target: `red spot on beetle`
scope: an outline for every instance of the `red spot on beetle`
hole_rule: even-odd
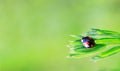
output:
[[[89,42],[86,42],[87,45],[89,45]]]

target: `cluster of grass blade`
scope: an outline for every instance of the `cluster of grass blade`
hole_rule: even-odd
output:
[[[73,36],[77,38],[76,40],[69,43],[69,47],[71,51],[69,57],[76,57],[80,58],[85,57],[90,55],[94,55],[96,56],[91,57],[94,59],[99,59],[103,58],[108,57],[120,51],[120,45],[119,47],[120,41],[120,34],[117,32],[107,30],[95,29],[91,29],[90,31],[86,33],[86,36],[90,36],[91,37],[95,40],[96,44],[93,48],[86,48],[82,45],[81,38],[83,37],[82,35],[78,36],[77,34],[77,36],[75,35]],[[112,48],[111,49],[109,48],[105,48],[109,45],[114,45],[110,47]],[[98,54],[96,55],[94,54]]]

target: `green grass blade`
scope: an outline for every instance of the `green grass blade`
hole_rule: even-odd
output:
[[[80,35],[70,35],[70,36],[75,38],[80,39],[84,36]]]
[[[106,30],[94,29],[90,30],[92,31],[87,32],[86,36],[87,34],[87,36],[91,36],[95,38],[105,38],[103,37],[112,38],[120,38],[120,33],[112,31]]]
[[[111,44],[109,45],[114,44],[120,44],[120,38],[100,38],[102,39],[97,39],[95,40],[97,44]]]
[[[81,48],[76,49],[72,49],[76,52],[70,54],[69,57],[75,57],[80,58],[84,57],[97,53],[99,51],[103,51],[106,45],[102,44],[98,44],[93,48],[85,48],[85,47],[81,49]]]
[[[107,51],[103,52],[100,54],[93,57],[93,59],[97,60],[100,59],[108,57],[119,52],[120,52],[120,46],[116,46],[112,48]]]

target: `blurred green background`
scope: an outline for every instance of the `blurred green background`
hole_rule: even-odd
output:
[[[119,32],[120,28],[120,0],[0,0],[0,71],[120,71],[120,53],[117,54],[97,62],[94,62],[90,61],[89,57],[84,58],[80,59],[68,58],[65,57],[69,54],[69,49],[65,46],[67,45],[69,40],[74,40],[69,35],[73,34],[77,35],[82,34],[88,31],[92,28],[108,29],[111,30]]]

